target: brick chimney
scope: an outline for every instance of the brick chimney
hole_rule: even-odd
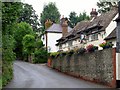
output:
[[[92,11],[90,12],[91,18],[92,19],[97,17],[98,13],[96,10],[97,9],[92,8]]]
[[[60,23],[62,27],[62,36],[64,37],[67,32],[68,34],[68,19],[66,18],[64,18],[64,15],[60,21]]]

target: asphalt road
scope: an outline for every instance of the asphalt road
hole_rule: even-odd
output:
[[[5,87],[8,88],[107,88],[104,86],[100,85],[89,82],[82,80],[69,76],[66,75],[56,71],[52,69],[47,67],[46,65],[40,64],[32,64],[25,62],[19,61],[15,61],[14,64],[14,77],[12,81]]]

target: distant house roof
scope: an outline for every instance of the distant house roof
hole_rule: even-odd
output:
[[[116,28],[104,39],[105,40],[115,39],[116,37]]]
[[[46,32],[58,33],[62,33],[62,26],[60,24],[56,24],[54,23],[53,25],[46,30]],[[73,29],[68,26],[68,32],[72,30]]]

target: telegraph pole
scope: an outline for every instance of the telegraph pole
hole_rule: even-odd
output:
[[[116,35],[116,82],[117,88],[120,88],[120,0],[119,0],[118,5],[118,18],[116,20],[117,24]]]

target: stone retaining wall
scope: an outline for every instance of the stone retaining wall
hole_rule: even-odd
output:
[[[100,83],[106,85],[113,87],[116,87],[116,53],[115,49],[106,49],[104,50],[97,51],[90,53],[86,53],[82,55],[80,54],[74,54],[70,56],[69,55],[61,56],[61,55],[55,58],[50,59],[48,60],[52,60],[51,61],[50,67],[51,67],[64,73],[80,78],[94,82]]]

